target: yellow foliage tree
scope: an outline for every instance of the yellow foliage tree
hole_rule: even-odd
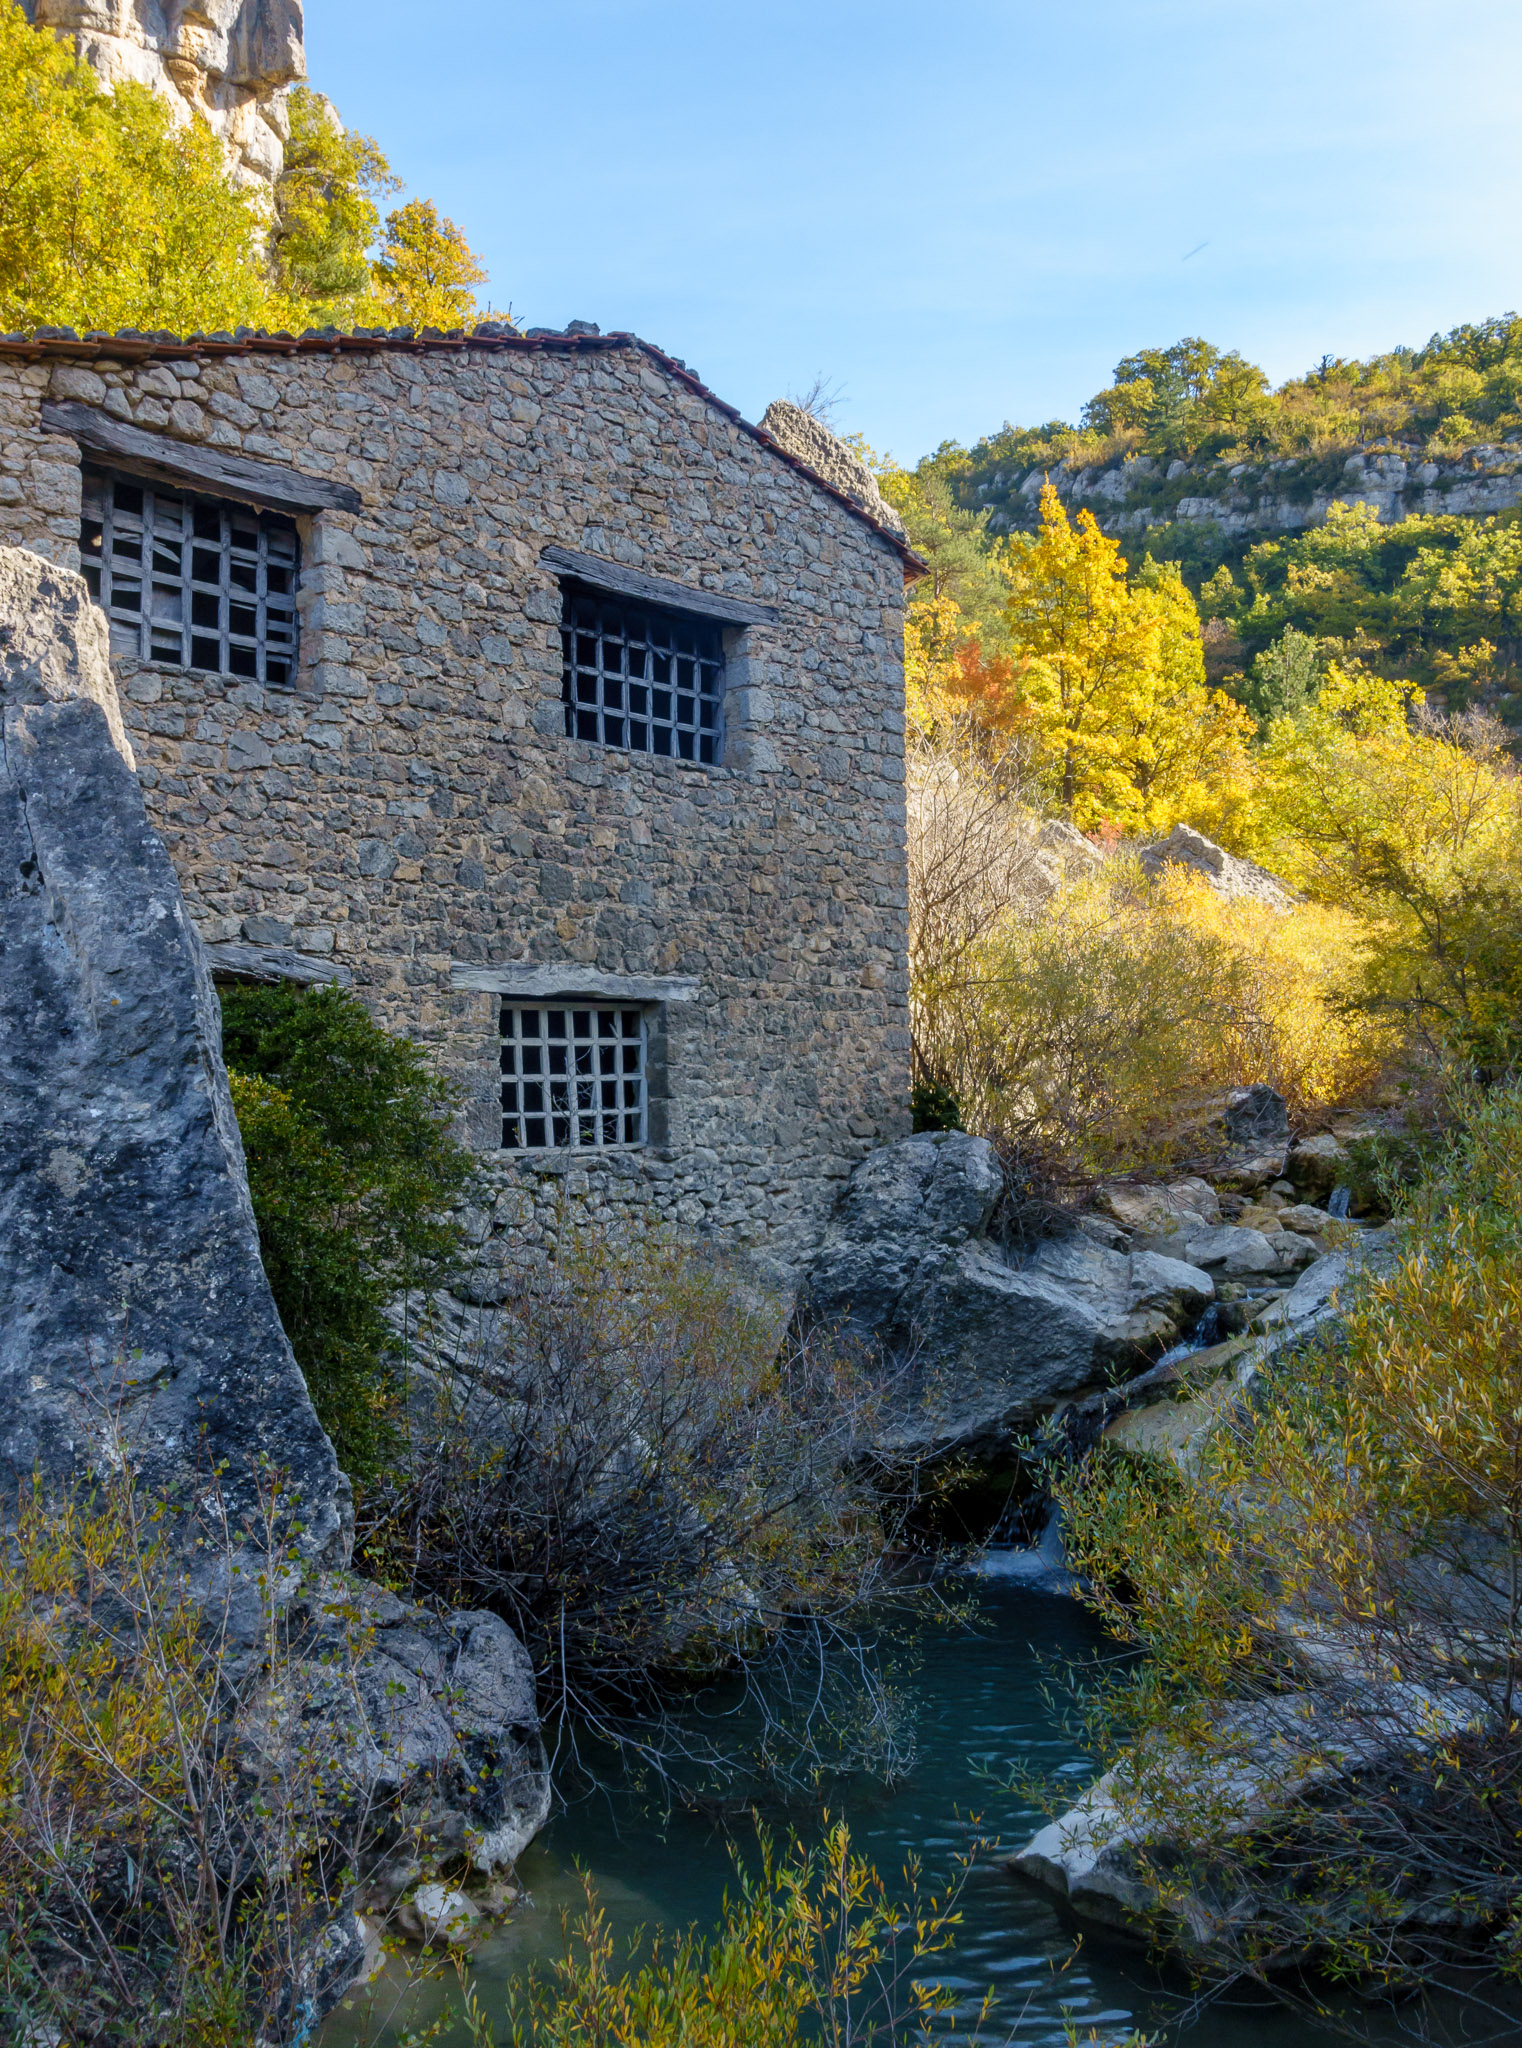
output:
[[[1036,708],[1061,808],[1083,830],[1108,822],[1128,831],[1165,829],[1181,816],[1221,807],[1224,792],[1247,780],[1246,740],[1252,723],[1229,699],[1205,686],[1198,614],[1177,573],[1163,569],[1132,585],[1118,543],[1106,537],[1086,510],[1072,523],[1050,484],[1042,492],[1040,529],[1034,536],[1012,540],[1007,553],[1009,635],[1020,662],[1020,687]]]
[[[146,88],[126,81],[107,93],[64,44],[30,25],[18,7],[0,0],[0,325],[15,331],[45,323],[111,330],[125,326],[176,331],[263,323],[272,304],[262,253],[265,224],[258,202],[229,182],[220,143],[203,123],[176,128],[167,106]]]
[[[1333,665],[1316,703],[1273,724],[1263,753],[1263,832],[1266,855],[1281,873],[1326,901],[1344,906],[1361,916],[1370,935],[1367,1000],[1400,1013],[1484,1063],[1511,1061],[1522,1040],[1522,786],[1501,729],[1482,717],[1434,718],[1412,686]]]
[[[399,324],[445,329],[463,325],[475,318],[478,310],[472,286],[486,281],[487,274],[455,223],[442,215],[432,200],[414,200],[386,217],[383,257],[374,265],[377,298]]]

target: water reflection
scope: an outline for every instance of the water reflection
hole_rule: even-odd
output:
[[[1099,1643],[1098,1629],[1075,1601],[1035,1589],[1010,1573],[977,1579],[973,1604],[981,1625],[931,1637],[916,1675],[919,1754],[913,1773],[892,1791],[859,1786],[841,1802],[857,1849],[895,1878],[909,1854],[919,1854],[929,1878],[939,1877],[978,1836],[997,1836],[1006,1848],[1020,1845],[1044,1817],[998,1786],[1011,1765],[1033,1763],[1083,1782],[1090,1768],[1059,1724],[1043,1688],[1043,1659],[1083,1655]],[[1073,1959],[1072,1934],[1052,1902],[1008,1876],[991,1856],[977,1866],[963,1895],[963,1933],[936,1976],[959,1992],[970,2015],[991,1985],[1000,1997],[996,2023],[959,2039],[979,2047],[1061,2048],[1068,2019],[1113,2041],[1138,2028],[1187,2048],[1314,2048],[1332,2040],[1272,2007],[1213,2007],[1194,2024],[1184,2024],[1185,1987],[1163,1983],[1138,1953],[1090,1939]],[[643,1926],[711,1925],[734,1870],[725,1834],[690,1813],[653,1823],[627,1799],[598,1797],[560,1816],[523,1857],[519,1872],[533,1903],[474,1953],[473,1971],[484,2010],[499,2010],[508,1981],[559,1952],[560,1913],[583,1899],[575,1864],[587,1866],[619,1936]],[[324,2030],[321,2048],[344,2048],[364,2038],[357,2015],[337,2014]],[[413,2020],[438,2012],[443,1993],[423,1997]],[[369,2038],[394,2044],[400,2033],[382,2029]]]

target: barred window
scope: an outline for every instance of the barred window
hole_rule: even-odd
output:
[[[641,1010],[609,1007],[521,1007],[505,1004],[501,1008],[502,1144],[505,1149],[634,1147],[647,1142],[647,1074],[645,1021]]]
[[[94,596],[110,618],[113,647],[145,659],[290,686],[296,671],[296,594],[300,546],[294,524],[279,515],[173,491],[139,479],[86,471],[80,564]]]
[[[567,590],[562,627],[565,728],[567,735],[629,750],[714,764],[721,760],[723,656],[721,629],[712,620]]]

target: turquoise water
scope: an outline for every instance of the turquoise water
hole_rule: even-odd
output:
[[[976,1626],[928,1636],[911,1688],[919,1747],[914,1769],[892,1790],[859,1786],[840,1801],[856,1846],[887,1876],[917,1853],[931,1878],[945,1871],[976,1836],[996,1835],[1005,1849],[1020,1846],[1044,1817],[996,1785],[1012,1764],[1032,1764],[1073,1777],[1075,1793],[1090,1772],[1043,1694],[1043,1660],[1082,1655],[1098,1645],[1098,1631],[1076,1601],[994,1575],[975,1581]],[[1217,2005],[1189,2020],[1186,1986],[1169,1984],[1127,1947],[1089,1937],[1073,1959],[1073,1932],[1047,1898],[1005,1874],[991,1856],[976,1867],[963,1896],[964,1926],[956,1948],[935,1973],[975,2008],[991,1985],[1001,1996],[996,2024],[959,2037],[982,2048],[1014,2041],[1021,2048],[1059,2048],[1066,2017],[1112,2041],[1137,2028],[1184,2048],[1320,2048],[1327,2037],[1271,2006]],[[724,1833],[688,1812],[660,1822],[617,1796],[593,1798],[558,1816],[518,1866],[531,1902],[473,1955],[473,1973],[484,2010],[499,2009],[507,1981],[558,1950],[560,1909],[582,1902],[576,1863],[587,1866],[618,1933],[642,1926],[711,1926],[734,1869]],[[358,2016],[339,2014],[324,2029],[321,2048],[345,2048],[362,2038]],[[414,2020],[438,2012],[444,1994],[434,1990],[414,2009]],[[394,2044],[400,2031],[381,2024],[369,2038]]]

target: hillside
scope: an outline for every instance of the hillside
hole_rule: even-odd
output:
[[[1454,710],[1480,704],[1510,722],[1522,721],[1522,421],[1522,319],[1506,314],[1362,361],[1331,360],[1273,390],[1259,367],[1196,338],[1124,359],[1075,424],[1055,420],[1033,430],[1008,424],[967,450],[952,442],[883,484],[936,573],[935,595],[953,595],[991,653],[1007,653],[999,565],[1001,541],[1037,531],[1042,487],[1049,480],[1069,513],[1087,509],[1140,573],[1151,563],[1175,563],[1201,606],[1208,672],[1258,716],[1314,687],[1329,660],[1355,660],[1385,675],[1415,682]],[[1285,661],[1306,671],[1293,687],[1283,683]]]
[[[1370,503],[1386,521],[1416,514],[1480,515],[1508,510],[1522,498],[1522,320],[1509,314],[1436,335],[1422,348],[1397,348],[1362,362],[1325,358],[1315,369],[1272,390],[1260,368],[1197,338],[1122,359],[1111,385],[1090,399],[1077,424],[1054,420],[1034,429],[1007,424],[966,450],[948,442],[928,460],[967,511],[987,512],[990,534],[1033,529],[1041,483],[1048,474],[1069,506],[1088,505],[1107,532],[1130,534],[1163,527],[1151,549],[1206,574],[1222,560],[1240,560],[1254,541],[1320,523],[1332,502]]]

